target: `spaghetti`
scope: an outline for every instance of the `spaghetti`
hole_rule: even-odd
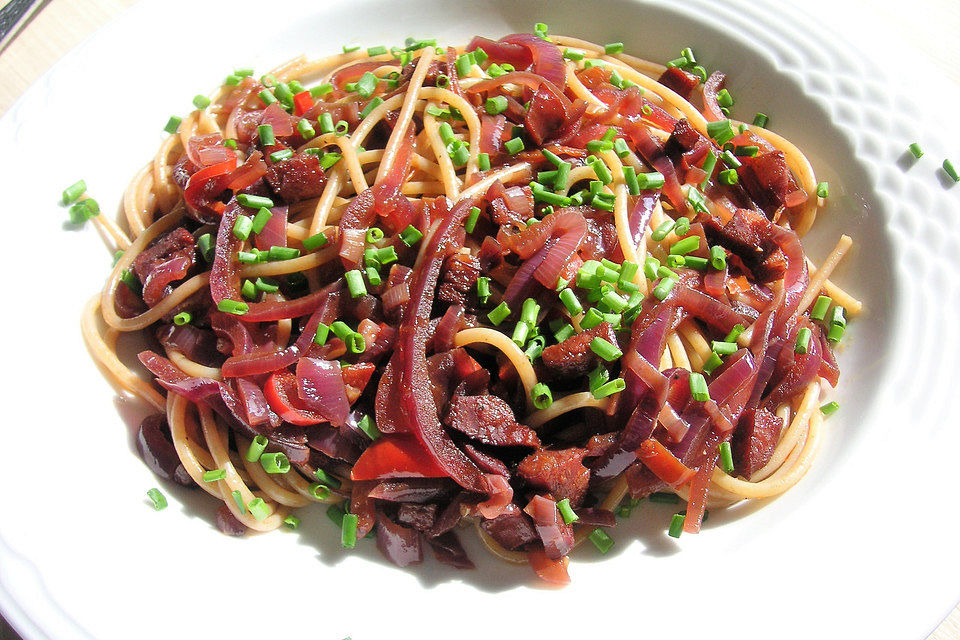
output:
[[[813,224],[822,203],[811,165],[794,145],[759,125],[733,121],[723,73],[708,75],[689,49],[665,66],[625,55],[620,44],[602,46],[545,33],[474,39],[467,47],[440,49],[433,40],[290,62],[259,78],[240,69],[181,122],[173,121],[156,157],[138,172],[122,199],[126,229],[86,208],[117,260],[103,290],[84,309],[82,331],[91,352],[117,387],[159,410],[140,427],[139,446],[150,467],[165,478],[200,487],[221,501],[217,525],[231,535],[298,524],[292,511],[314,502],[327,503],[347,548],[372,531],[385,555],[401,566],[420,561],[424,544],[453,566],[472,567],[454,529],[463,519],[474,522],[486,547],[509,562],[528,562],[545,581],[567,582],[567,554],[587,538],[604,551],[613,543],[606,531],[644,497],[666,490],[688,501],[670,533],[698,532],[707,507],[778,495],[800,480],[816,455],[821,431],[820,395],[840,375],[832,351],[861,304],[827,279],[852,242],[845,236],[817,271],[797,239]],[[148,383],[116,355],[121,334],[145,334],[159,346],[138,356],[156,384]]]

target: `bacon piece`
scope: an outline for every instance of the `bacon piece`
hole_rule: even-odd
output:
[[[586,493],[590,478],[590,472],[583,464],[583,460],[588,450],[580,448],[570,448],[561,450],[552,450],[540,449],[523,459],[517,466],[516,474],[533,487],[547,491],[557,500],[569,499],[572,506],[579,505]]]
[[[542,354],[542,360],[547,369],[557,377],[570,378],[586,375],[597,363],[599,358],[590,348],[591,341],[596,337],[600,337],[614,345],[618,345],[616,335],[611,325],[604,321],[595,327],[570,337],[558,344],[547,347]]]
[[[672,90],[683,98],[688,99],[694,89],[698,86],[700,81],[698,77],[678,67],[668,67],[657,81]]]
[[[283,161],[271,163],[265,177],[275,193],[288,203],[293,203],[320,196],[326,183],[326,177],[324,171],[321,167],[317,156],[305,153],[298,153]]]
[[[446,425],[481,443],[496,446],[518,446],[537,447],[541,443],[534,430],[518,423],[511,408],[504,400],[494,395],[458,395],[451,400],[445,421]]]
[[[152,308],[173,290],[169,283],[184,278],[196,261],[196,241],[186,229],[179,227],[162,237],[154,245],[140,253],[132,263],[131,270],[143,284],[143,300]]]
[[[786,162],[785,156],[782,151],[772,151],[752,157],[741,157],[742,165],[737,171],[741,182],[748,193],[771,219],[779,207],[794,207],[806,201],[807,195],[797,183]]]
[[[539,538],[528,515],[515,504],[510,504],[505,509],[503,513],[494,519],[485,519],[480,522],[481,529],[505,549],[515,550]]]
[[[444,262],[437,294],[438,299],[453,304],[465,305],[469,294],[473,289],[481,271],[479,259],[471,254],[455,253],[447,258]]]

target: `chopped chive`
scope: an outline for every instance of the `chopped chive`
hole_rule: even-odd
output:
[[[740,336],[745,330],[745,325],[737,323],[732,329],[729,334],[725,337],[724,342],[736,342]]]
[[[597,159],[590,165],[601,182],[605,185],[612,183],[612,176],[609,169],[603,161],[599,159]]]
[[[498,306],[488,313],[487,317],[494,326],[498,326],[510,315],[511,311],[506,302],[501,302]]]
[[[709,136],[715,140],[718,144],[722,145],[728,142],[735,137],[735,133],[731,125],[729,120],[720,120],[707,123],[707,132]]]
[[[536,336],[531,338],[526,349],[525,348],[524,353],[532,364],[538,357],[540,357],[546,345],[546,342],[544,336]]]
[[[267,253],[269,261],[279,261],[295,259],[301,255],[299,249],[287,247],[271,246]]]
[[[563,57],[569,60],[578,61],[583,59],[585,55],[584,51],[576,49],[565,48],[563,52]]]
[[[660,267],[660,262],[654,256],[646,256],[643,267],[644,274],[647,279],[652,281],[658,278],[658,270]]]
[[[798,330],[796,338],[794,352],[800,354],[807,354],[811,337],[811,330],[807,327],[803,327]]]
[[[611,394],[622,392],[626,387],[625,381],[620,377],[605,383],[592,391],[594,398],[599,399],[613,395]]]
[[[254,300],[257,295],[257,291],[255,286],[253,282],[249,280],[245,280],[241,288],[241,294],[245,299],[250,300]]]
[[[685,516],[681,514],[674,514],[671,520],[671,523],[668,530],[668,535],[674,538],[679,538],[682,534],[685,521]]]
[[[478,156],[478,168],[483,171],[489,170],[491,168],[490,161],[488,153],[479,153]]]
[[[343,548],[351,549],[355,547],[357,535],[358,518],[357,514],[345,513],[342,519],[341,544]]]
[[[281,452],[275,453],[265,453],[260,456],[259,461],[264,470],[269,474],[284,474],[289,472],[291,467],[287,456]]]
[[[192,102],[196,109],[204,109],[211,104],[211,100],[206,96],[198,94],[193,98]]]
[[[334,87],[329,83],[325,83],[312,88],[309,90],[311,97],[317,98],[332,92]]]
[[[325,234],[321,232],[305,239],[303,242],[304,249],[308,251],[313,251],[322,247],[328,244],[329,240]]]
[[[736,342],[716,341],[711,341],[711,348],[713,352],[719,355],[730,355],[736,352],[739,348]]]
[[[738,158],[729,149],[722,152],[721,158],[727,166],[734,169],[739,167],[743,165]]]
[[[924,153],[919,143],[915,142],[909,145],[909,151],[914,157],[918,159],[922,157]]]
[[[343,45],[342,49],[344,54],[357,51],[360,49],[360,45],[356,45],[352,46],[348,45]]]
[[[606,554],[614,545],[614,540],[601,528],[597,527],[588,536],[590,540],[594,545],[602,554]]]
[[[535,407],[538,409],[545,409],[551,406],[553,402],[552,394],[551,391],[547,385],[543,383],[537,383],[533,388],[531,392],[531,398]]]
[[[819,295],[810,313],[810,318],[818,320],[823,320],[832,302],[832,298],[828,296]]]
[[[829,196],[829,183],[825,181],[817,184],[816,190],[817,196],[821,198],[825,198]]]
[[[267,106],[277,102],[277,99],[273,93],[269,89],[265,89],[259,92],[258,96],[263,104]]]
[[[478,299],[481,304],[486,304],[491,294],[490,283],[490,278],[485,276],[477,278],[476,285]]]
[[[685,255],[699,249],[700,243],[700,238],[696,234],[682,239],[676,242],[670,247],[669,254],[672,255]]]
[[[275,144],[275,137],[272,125],[268,124],[258,126],[258,137],[259,141],[262,146],[270,146]]]
[[[598,336],[593,338],[590,344],[591,351],[607,362],[611,362],[616,360],[622,356],[622,352],[619,348],[603,338]]]
[[[364,108],[360,113],[360,118],[366,118],[372,111],[378,107],[383,103],[383,99],[379,96],[372,99]]]
[[[455,167],[459,167],[465,165],[469,159],[469,150],[468,145],[460,141],[456,141],[447,146],[447,150]]]
[[[163,129],[166,132],[170,134],[174,134],[178,131],[179,127],[182,122],[182,118],[178,116],[170,116],[166,124]]]
[[[522,305],[520,322],[529,324],[531,328],[536,326],[537,322],[537,317],[541,308],[533,298],[527,298]]]
[[[455,67],[459,76],[461,77],[469,75],[472,69],[474,62],[473,58],[471,54],[463,54],[458,57],[455,62]]]
[[[769,120],[768,116],[762,112],[758,112],[755,116],[752,122],[753,125],[761,127],[766,128]]]
[[[314,473],[314,475],[321,483],[338,489],[342,484],[339,479],[323,470],[318,468]]]
[[[389,52],[386,46],[377,46],[368,48],[367,51],[368,56],[374,56],[383,55]]]
[[[317,327],[315,333],[313,340],[313,344],[321,345],[325,344],[329,335],[330,331],[330,327],[324,323],[320,322]]]
[[[580,323],[582,329],[586,330],[594,328],[604,321],[603,314],[595,308],[592,308],[587,310],[587,311],[581,319]]]
[[[726,267],[726,253],[722,246],[715,245],[710,248],[710,262],[713,268],[720,271]]]
[[[614,142],[613,149],[619,158],[620,157],[622,159],[627,157],[631,153],[626,141],[622,138],[617,138]]]
[[[262,435],[258,435],[251,441],[244,458],[249,462],[256,462],[264,452],[268,443],[267,437]]]
[[[302,118],[297,125],[297,129],[301,136],[306,140],[312,139],[316,134],[315,130],[308,120]]]
[[[219,311],[236,315],[243,315],[248,311],[249,307],[245,302],[237,301],[230,299],[223,299],[218,303],[217,307]]]
[[[579,301],[575,293],[571,289],[567,288],[560,291],[559,298],[567,310],[572,315],[577,315],[583,312],[582,306]]]
[[[284,525],[293,530],[295,530],[300,526],[301,522],[300,518],[296,516],[292,515],[288,515],[283,521]]]
[[[182,326],[190,323],[192,319],[192,315],[188,312],[180,312],[174,316],[173,320],[175,325]]]
[[[231,494],[236,504],[238,509],[241,514],[247,514],[247,509],[245,504],[244,504],[241,492],[238,490],[234,490]]]
[[[351,332],[344,340],[348,353],[355,354],[364,353],[366,345],[364,336],[357,332]]]
[[[945,159],[942,164],[942,168],[947,175],[955,182],[960,182],[960,175],[957,170],[949,159]]]
[[[363,98],[368,98],[373,95],[379,80],[371,71],[366,71],[357,82],[357,93]]]
[[[247,507],[251,514],[257,521],[261,521],[265,519],[270,515],[271,511],[262,498],[257,497],[248,502]]]
[[[734,470],[734,465],[732,455],[731,444],[727,441],[723,441],[719,446],[721,468],[728,474],[733,474]]]
[[[515,137],[507,141],[504,145],[509,154],[514,155],[524,150],[524,144],[522,138]]]
[[[232,232],[235,237],[241,240],[247,240],[252,230],[253,222],[251,218],[243,215],[238,216],[233,227]]]
[[[720,172],[719,179],[722,184],[729,185],[735,185],[739,182],[739,177],[736,169],[728,169]]]
[[[570,323],[565,323],[554,332],[554,337],[558,343],[560,343],[574,335],[575,331],[573,327]]]
[[[226,471],[223,469],[213,469],[215,470],[210,470],[203,473],[202,478],[204,482],[213,482],[224,479],[226,476]]]
[[[275,163],[288,159],[293,156],[293,151],[290,149],[282,149],[277,151],[273,152],[269,155],[270,160]]]
[[[557,508],[566,524],[570,524],[580,519],[579,518],[572,508],[568,498],[564,498],[556,503]]]
[[[733,152],[735,156],[744,157],[754,157],[758,155],[759,151],[759,147],[757,146],[747,145],[749,146],[739,146],[734,148]]]
[[[352,298],[356,298],[366,294],[367,292],[363,279],[362,273],[356,269],[345,272],[346,283]]]
[[[677,281],[676,279],[667,277],[669,278],[662,278],[653,291],[653,295],[659,300],[664,300],[672,290]]]
[[[382,435],[375,423],[373,418],[369,414],[365,414],[361,419],[357,421],[357,426],[372,440],[376,440]]]
[[[376,227],[372,227],[367,230],[365,237],[365,241],[372,244],[378,242],[384,238],[384,232],[380,228]]]
[[[79,180],[62,191],[62,202],[65,206],[71,204],[78,200],[86,191],[87,187],[84,180]]]
[[[265,227],[267,223],[272,217],[272,212],[266,208],[261,208],[253,218],[251,224],[251,228],[254,233],[261,233]],[[242,218],[238,218],[239,221]],[[245,237],[240,239],[246,239]]]
[[[502,113],[507,109],[508,105],[507,97],[502,96],[496,96],[487,99],[485,103],[485,109],[488,114],[495,115]]]
[[[330,326],[331,331],[341,340],[345,340],[353,331],[345,322],[337,320],[333,322]]]
[[[734,100],[733,98],[727,89],[722,89],[717,93],[716,98],[717,102],[719,106],[729,108],[734,105]]]
[[[423,235],[417,228],[411,225],[409,225],[404,231],[400,233],[400,238],[403,243],[408,246],[412,246],[422,239]]]
[[[155,510],[158,511],[162,510],[168,506],[165,496],[156,488],[151,488],[147,493],[147,495],[150,499]]]
[[[609,43],[604,45],[604,50],[607,55],[611,55],[615,54],[622,53],[624,49],[624,46],[622,42],[616,42],[614,43]]]
[[[715,352],[711,352],[710,356],[704,364],[703,367],[703,373],[707,375],[711,375],[723,362],[719,355]]]
[[[309,483],[308,490],[310,496],[319,501],[324,501],[328,499],[331,493],[330,488],[324,484],[320,483]]]
[[[657,242],[663,241],[669,233],[673,230],[676,225],[675,221],[669,218],[659,225],[652,233],[652,239]]]
[[[239,194],[236,198],[239,204],[243,206],[255,208],[266,208],[270,209],[274,207],[274,203],[271,199],[266,197],[246,194]]]
[[[515,327],[511,337],[511,339],[518,347],[523,348],[525,345],[529,336],[531,326],[527,323],[523,322],[518,322]]]
[[[689,376],[689,382],[691,394],[694,400],[701,402],[707,402],[710,398],[706,382],[702,374],[695,372],[691,372]]]
[[[820,407],[820,411],[826,416],[828,416],[835,412],[839,409],[839,405],[837,401],[832,401]]]
[[[387,265],[397,261],[398,259],[395,248],[392,246],[387,246],[377,250],[376,255],[377,261],[382,265]]]

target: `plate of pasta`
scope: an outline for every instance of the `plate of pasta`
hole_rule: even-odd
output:
[[[948,543],[958,517],[939,506],[953,488],[949,456],[960,438],[948,428],[949,377],[936,354],[956,352],[956,337],[938,330],[960,307],[954,169],[921,173],[923,150],[944,154],[918,114],[853,52],[770,5],[692,3],[683,9],[623,0],[595,2],[596,20],[584,21],[574,3],[559,3],[545,17],[533,3],[457,7],[457,21],[436,19],[448,6],[431,0],[312,4],[290,0],[272,8],[252,39],[219,42],[231,30],[249,30],[253,6],[189,7],[205,45],[123,61],[116,50],[154,51],[177,7],[143,2],[60,62],[3,118],[0,134],[18,153],[3,172],[47,198],[21,203],[48,244],[25,298],[31,317],[5,317],[17,374],[5,384],[12,415],[2,430],[11,457],[1,470],[5,509],[0,514],[0,606],[26,638],[165,637],[189,626],[193,635],[290,633],[339,638],[578,634],[597,632],[591,609],[601,610],[601,630],[619,637],[641,626],[655,635],[719,623],[747,635],[921,637],[957,596],[923,567],[959,565],[960,552]],[[92,80],[123,78],[124,89],[113,104],[75,102]],[[891,465],[931,489],[923,498],[889,474]],[[52,113],[78,140],[64,149],[49,126]],[[22,242],[10,250],[22,264],[36,251]],[[894,548],[913,535],[924,548]],[[890,581],[874,578],[881,555]]]

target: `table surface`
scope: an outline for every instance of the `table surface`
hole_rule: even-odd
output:
[[[900,2],[852,1],[827,8],[833,15],[818,17],[844,21],[843,25],[859,25],[860,34],[853,34],[877,44],[882,40],[886,54],[933,66],[939,76],[948,78],[955,88],[960,87],[960,65],[954,64],[960,57],[960,5],[956,0],[914,0],[906,12]],[[64,0],[39,0],[44,4],[0,54],[0,116],[4,113],[29,86],[56,61],[101,26],[133,4],[136,0],[86,0],[79,2]],[[930,636],[927,640],[960,640],[960,604]],[[0,617],[0,640],[18,640],[19,636]],[[6,5],[6,0],[0,0],[0,6]]]

